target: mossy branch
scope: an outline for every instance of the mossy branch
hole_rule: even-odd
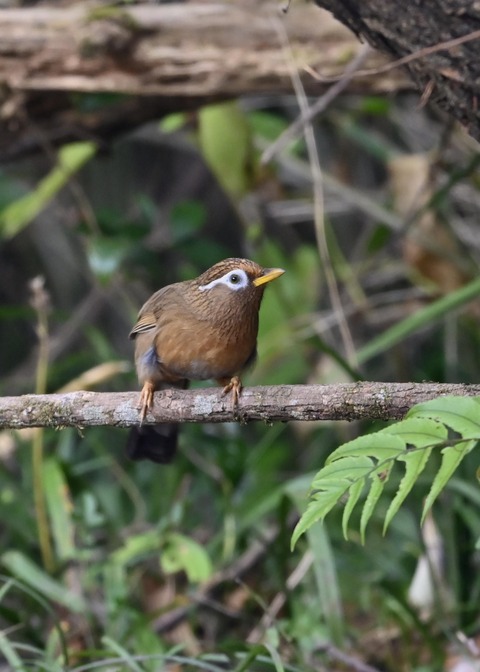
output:
[[[466,396],[480,396],[480,385],[459,384],[358,382],[334,385],[291,385],[250,387],[243,390],[238,408],[234,414],[230,396],[225,396],[219,388],[207,388],[185,391],[172,389],[155,393],[154,411],[148,414],[145,423],[178,422],[212,423],[236,421],[244,422],[261,420],[266,422],[283,421],[353,420],[376,419],[388,420],[402,418],[413,405],[441,396],[449,395]],[[35,394],[0,398],[0,429],[17,429],[29,427],[73,427],[106,426],[129,427],[139,423],[138,392],[105,393],[79,391],[62,394]]]

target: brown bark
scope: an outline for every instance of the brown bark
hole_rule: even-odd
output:
[[[250,94],[292,92],[290,64],[279,34],[279,23],[285,27],[296,62],[308,93],[317,94],[326,88],[305,70],[307,66],[327,76],[338,76],[361,47],[355,36],[329,14],[312,5],[296,2],[285,16],[279,10],[279,3],[239,2],[126,6],[108,10],[83,1],[64,9],[43,7],[0,11],[0,160],[6,160],[47,144],[98,136],[103,140],[173,111],[194,109],[208,102]],[[395,71],[349,84],[349,89],[365,92],[392,91],[410,85],[402,72]],[[124,94],[108,103],[88,109],[88,93]],[[372,53],[367,60],[367,67],[375,67],[385,63],[383,56]]]
[[[184,391],[172,389],[156,393],[153,412],[148,414],[144,424],[168,422],[216,423],[220,422],[261,420],[266,422],[281,421],[347,420],[378,419],[389,420],[403,417],[412,405],[437,397],[447,395],[480,396],[480,385],[424,383],[386,383],[361,382],[352,384],[263,386],[245,388],[242,393],[237,413],[233,414],[230,396],[224,396],[219,388]],[[32,395],[0,398],[0,428],[53,427],[83,427],[105,425],[124,427],[135,425],[139,423],[138,393],[100,393],[81,391],[66,394]]]
[[[396,60],[453,39],[467,36],[480,30],[480,4],[472,0],[437,0],[433,3],[420,0],[406,0],[400,4],[395,0],[315,0],[318,5],[332,12],[337,18],[376,48]],[[438,50],[418,57],[406,66],[424,101],[432,101],[460,121],[472,136],[480,140],[479,84],[480,80],[480,33],[469,40],[446,49]]]

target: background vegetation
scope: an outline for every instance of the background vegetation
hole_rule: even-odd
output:
[[[99,142],[78,143],[0,167],[0,385],[2,395],[82,388],[121,390],[136,387],[128,332],[144,299],[161,285],[195,276],[221,258],[240,255],[288,269],[285,276],[269,288],[262,307],[258,365],[246,384],[342,382],[361,378],[375,380],[477,382],[480,369],[478,305],[465,290],[477,274],[480,252],[477,218],[480,201],[479,146],[433,109],[420,109],[416,95],[405,94],[389,97],[341,96],[314,123],[315,153],[299,138],[265,166],[260,156],[298,114],[298,100],[289,96],[261,96],[208,107],[187,115],[172,115],[106,147]],[[127,432],[111,428],[0,434],[0,505],[3,578],[0,587],[0,645],[5,669],[77,670],[320,670],[324,669],[441,670],[475,657],[472,640],[478,629],[478,492],[476,451],[468,455],[420,530],[422,504],[440,459],[435,454],[385,536],[381,536],[387,503],[380,499],[362,545],[357,514],[351,516],[348,542],[343,536],[341,506],[301,538],[291,553],[290,538],[314,474],[338,444],[380,427],[343,424],[184,426],[176,463],[166,468],[128,462],[123,451]],[[108,105],[108,96],[81,95],[77,106]],[[322,168],[322,183],[312,166],[317,156]],[[393,479],[386,487],[391,499],[398,483]],[[340,296],[340,308],[335,299],[330,268]]]

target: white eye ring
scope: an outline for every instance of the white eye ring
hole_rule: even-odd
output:
[[[216,279],[205,285],[199,287],[199,291],[205,291],[210,289],[217,285],[222,284],[235,291],[241,290],[245,288],[249,285],[249,279],[247,273],[242,269],[235,269],[230,271],[220,278]]]

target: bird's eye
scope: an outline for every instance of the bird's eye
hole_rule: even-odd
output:
[[[249,286],[249,279],[245,271],[241,269],[236,269],[226,272],[221,278],[217,278],[206,284],[199,287],[199,291],[207,291],[218,285],[224,285],[232,291],[241,291]]]

